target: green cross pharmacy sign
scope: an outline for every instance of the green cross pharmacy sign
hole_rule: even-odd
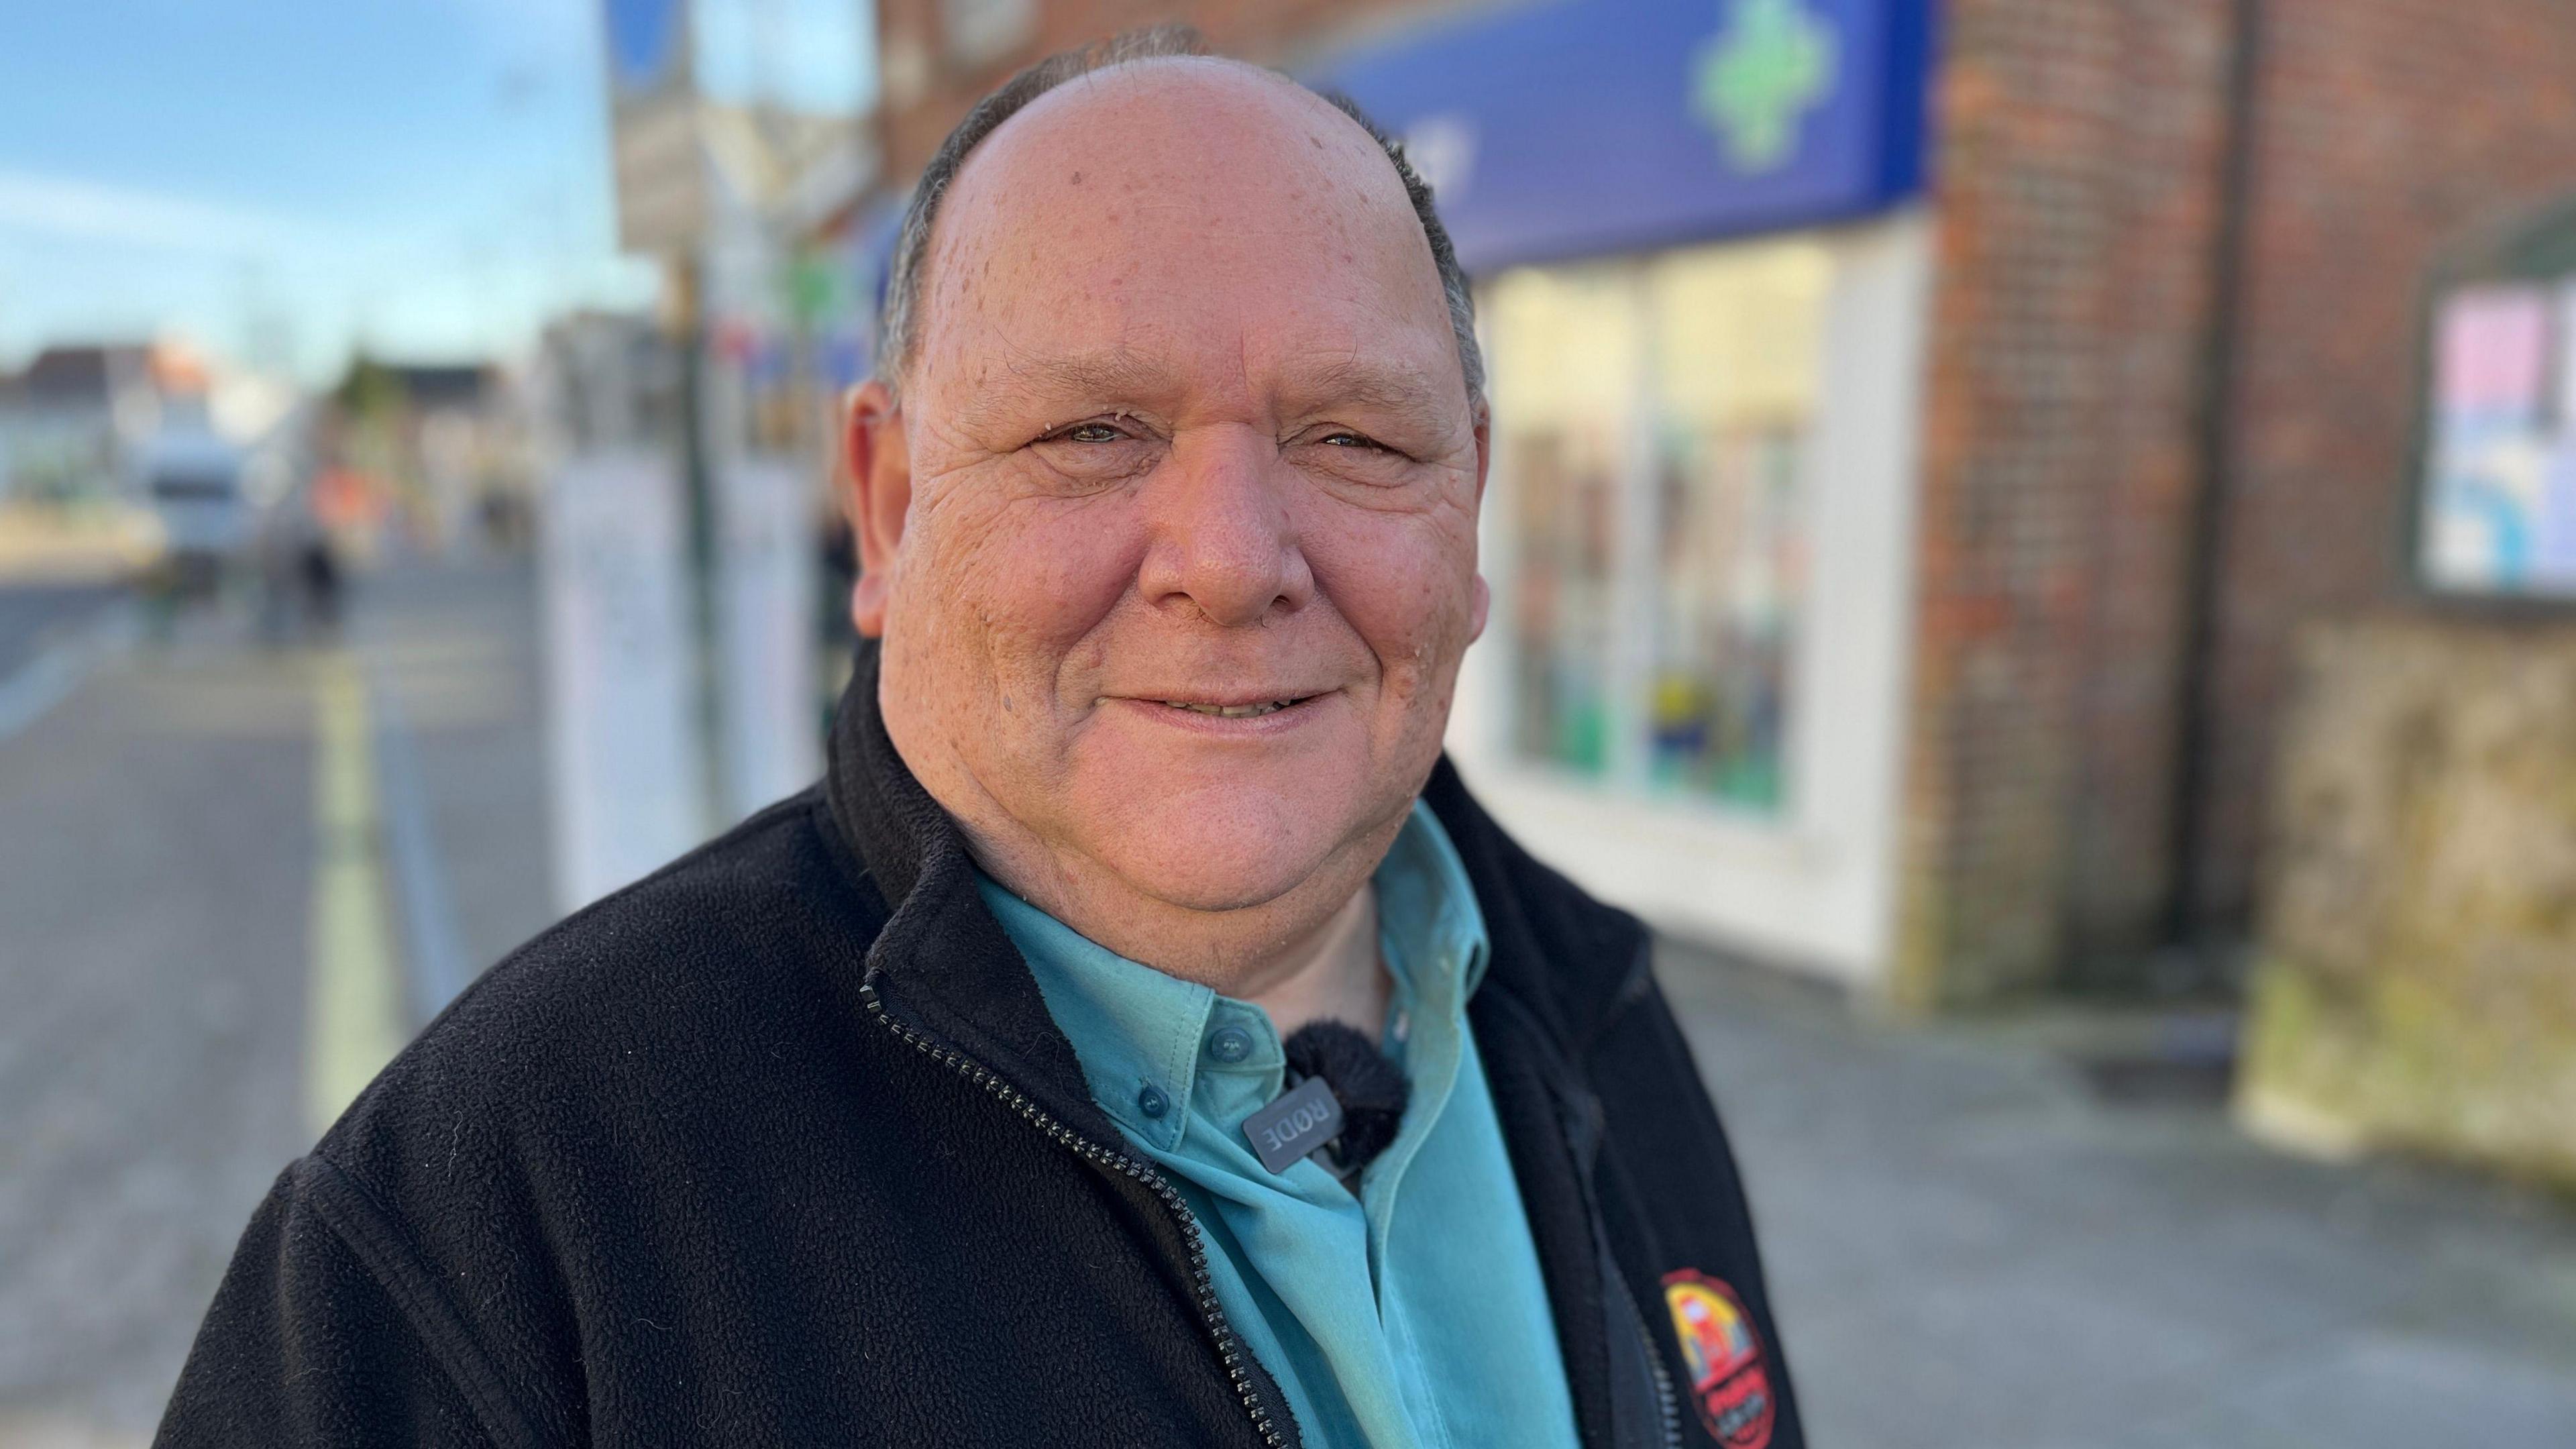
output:
[[[1314,78],[1348,93],[1395,133],[1424,138],[1422,154],[1450,161],[1440,185],[1441,211],[1461,263],[1474,272],[1763,235],[1884,215],[1923,193],[1929,143],[1926,108],[1941,0],[1536,0],[1479,7],[1475,18],[1429,26],[1357,52]]]
[[[1732,164],[1743,173],[1758,174],[1779,168],[1796,153],[1800,120],[1829,96],[1834,84],[1838,46],[1834,27],[1799,0],[1724,0],[1724,28],[1700,46],[1694,59],[1693,112],[1715,132]]]

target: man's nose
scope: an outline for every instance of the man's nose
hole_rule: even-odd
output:
[[[1230,426],[1179,439],[1169,460],[1147,483],[1145,494],[1151,537],[1138,581],[1146,599],[1158,607],[1191,609],[1221,627],[1258,624],[1275,612],[1292,612],[1310,598],[1314,582],[1296,535],[1293,510],[1282,488],[1283,469],[1275,444],[1252,428]]]

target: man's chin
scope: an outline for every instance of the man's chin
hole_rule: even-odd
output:
[[[1327,843],[1280,839],[1250,843],[1237,838],[1210,839],[1184,829],[1151,841],[1133,841],[1102,851],[1102,857],[1136,893],[1185,910],[1212,913],[1252,910],[1281,902],[1312,882],[1334,854]]]
[[[1239,781],[1191,789],[1157,789],[1147,782],[1119,792],[1116,805],[1087,814],[1088,853],[1138,894],[1188,910],[1218,912],[1253,909],[1286,899],[1330,867],[1350,843],[1352,813],[1327,789],[1310,789],[1302,799],[1286,785]]]

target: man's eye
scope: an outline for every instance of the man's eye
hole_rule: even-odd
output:
[[[1365,436],[1345,430],[1327,434],[1318,441],[1327,445],[1368,450],[1385,451],[1383,445]]]
[[[1092,444],[1117,442],[1127,436],[1123,431],[1107,423],[1093,422],[1075,425],[1054,435],[1055,440]]]

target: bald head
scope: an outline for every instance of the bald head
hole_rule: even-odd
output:
[[[1228,210],[1225,188],[1175,184],[1215,168],[1239,191],[1272,191],[1309,206],[1311,216],[1295,219],[1339,244],[1360,237],[1350,224],[1358,210],[1401,221],[1394,237],[1407,260],[1429,263],[1423,282],[1445,316],[1466,394],[1480,407],[1484,382],[1469,289],[1424,185],[1391,140],[1344,98],[1320,96],[1277,72],[1199,53],[1195,36],[1183,28],[1167,27],[1124,35],[1087,50],[1063,53],[1029,67],[987,98],[953,131],[922,175],[901,227],[879,328],[878,377],[892,390],[902,391],[921,361],[927,318],[942,287],[973,289],[979,277],[937,274],[964,249],[978,252],[978,268],[992,260],[997,239],[982,233],[1017,203],[1058,212],[1042,237],[1065,238],[1076,230],[1059,193],[1088,182],[1095,197],[1121,192],[1131,207],[1103,209],[1092,219],[1109,223],[1109,236],[1127,236],[1157,218],[1163,226],[1188,226],[1192,204]],[[951,219],[954,192],[971,175],[978,215]],[[1042,172],[1057,168],[1054,187]]]

